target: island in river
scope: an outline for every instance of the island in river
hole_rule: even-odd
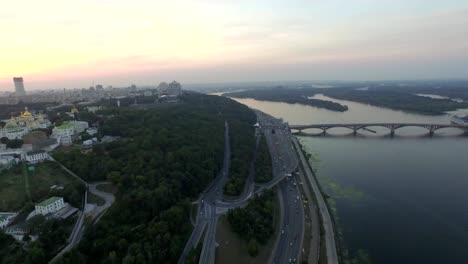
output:
[[[468,108],[468,102],[461,100],[453,100],[461,98],[468,98],[468,82],[457,83],[457,87],[450,83],[439,83],[435,86],[430,84],[410,83],[403,86],[399,84],[389,83],[380,84],[374,83],[358,84],[345,84],[331,88],[317,88],[313,87],[301,88],[274,87],[270,88],[232,92],[223,94],[224,96],[241,99],[250,98],[262,101],[282,102],[292,104],[306,105],[339,112],[344,112],[348,110],[348,106],[334,101],[312,98],[310,97],[320,94],[336,99],[352,101],[395,110],[399,110],[428,115],[442,115],[450,111]],[[439,97],[430,97],[417,95],[421,92],[430,93],[436,95],[440,95]],[[450,96],[452,95],[457,97],[441,97],[440,96]]]

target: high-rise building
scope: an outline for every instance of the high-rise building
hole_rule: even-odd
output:
[[[26,94],[24,86],[23,79],[22,77],[14,77],[13,79],[15,87],[15,90],[16,96],[25,96]]]

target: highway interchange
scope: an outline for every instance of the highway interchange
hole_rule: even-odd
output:
[[[289,131],[285,129],[280,129],[283,125],[280,121],[260,112],[257,112],[258,121],[263,128],[263,132],[267,140],[273,165],[273,179],[280,179],[286,176],[287,181],[279,181],[278,188],[281,213],[280,235],[270,259],[270,263],[293,263],[300,259],[300,255],[302,250],[302,245],[304,225],[304,215],[301,196],[293,178],[291,173],[297,168],[298,162],[290,141]]]
[[[269,263],[301,263],[301,255],[304,251],[303,244],[304,238],[309,239],[310,235],[304,236],[304,205],[303,196],[298,187],[297,175],[302,173],[301,178],[307,177],[310,182],[309,186],[318,184],[305,166],[299,166],[301,162],[306,162],[302,156],[300,160],[292,143],[296,139],[291,134],[287,125],[279,120],[259,111],[255,111],[259,125],[255,149],[256,152],[261,134],[266,138],[272,160],[273,178],[270,182],[263,184],[254,184],[254,164],[256,155],[252,161],[244,192],[235,200],[223,200],[223,188],[227,180],[230,166],[231,147],[229,141],[229,125],[225,123],[225,150],[223,167],[214,180],[201,195],[197,202],[198,206],[197,216],[194,228],[179,260],[179,264],[185,263],[185,259],[189,252],[199,244],[203,238],[203,246],[200,256],[199,263],[215,263],[216,247],[216,229],[219,216],[226,213],[230,209],[242,207],[248,204],[249,199],[265,190],[277,186],[278,195],[280,203],[280,230],[275,242],[274,248],[269,259]],[[333,243],[327,242],[327,259],[330,264],[337,263],[336,252],[334,245],[334,237],[331,219],[320,192],[318,201],[324,203],[317,205],[321,213],[328,216],[322,216],[323,221],[329,224],[326,234],[325,240],[333,239]],[[319,237],[316,233],[312,238],[311,246],[319,247]],[[318,257],[314,254],[309,254],[309,263],[317,263]],[[310,190],[317,196],[318,186]],[[313,253],[318,253],[318,247]],[[318,228],[316,220],[314,224]],[[329,248],[330,244],[334,246]]]

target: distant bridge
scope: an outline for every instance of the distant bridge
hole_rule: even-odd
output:
[[[362,129],[367,130],[373,132],[369,127],[384,127],[390,130],[390,136],[394,136],[396,130],[400,128],[407,127],[419,127],[424,128],[428,130],[430,136],[434,135],[435,131],[445,128],[456,128],[460,129],[464,131],[465,135],[468,135],[468,126],[457,125],[453,124],[440,124],[418,123],[356,123],[352,124],[340,123],[336,123],[332,124],[321,124],[299,125],[289,125],[289,130],[296,130],[296,133],[302,133],[303,130],[308,129],[318,129],[322,130],[322,134],[326,134],[329,129],[336,128],[346,128],[352,130],[353,134],[357,134],[358,130]]]

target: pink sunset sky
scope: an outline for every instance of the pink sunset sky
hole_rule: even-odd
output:
[[[91,0],[70,1],[64,0],[16,0],[3,3],[0,12],[0,91],[13,91],[12,76],[24,76],[27,90],[55,88],[74,88],[89,87],[92,82],[116,86],[155,84],[161,81],[175,79],[185,83],[337,79],[346,80],[468,78],[468,1],[446,0],[356,0],[352,1],[324,0],[294,0],[290,1],[268,0],[201,0],[197,1]]]

